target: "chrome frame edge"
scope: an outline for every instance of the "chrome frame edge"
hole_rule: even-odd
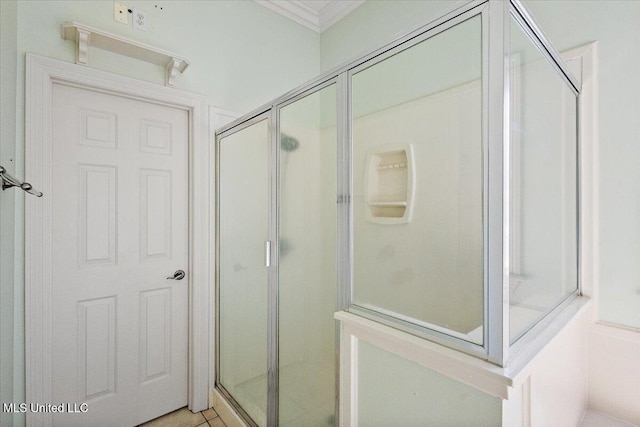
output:
[[[278,296],[279,282],[279,219],[280,193],[279,189],[280,181],[280,132],[279,109],[273,106],[269,114],[269,154],[267,160],[267,166],[270,174],[269,179],[270,184],[269,197],[268,239],[271,243],[271,263],[268,268],[267,329],[267,389],[267,426],[278,426],[279,404],[279,337],[278,333],[279,327],[279,300]]]
[[[489,148],[489,57],[489,16],[488,5],[485,4],[482,10],[481,18],[482,62],[482,74],[481,79],[482,89],[482,115],[481,119],[482,127],[482,201],[483,247],[482,251],[483,257],[483,339],[482,345],[485,351],[484,358],[488,358],[489,328],[489,266],[488,262],[489,258]]]
[[[510,0],[510,10],[511,14],[522,27],[524,31],[540,49],[543,55],[550,61],[554,68],[561,76],[564,80],[576,94],[581,92],[581,85],[575,77],[570,71],[559,53],[553,46],[524,4],[519,0]]]
[[[349,201],[350,197],[349,186],[350,167],[347,155],[350,138],[350,88],[347,73],[343,73],[338,76],[336,87],[336,113],[337,117],[336,128],[336,202],[336,248],[337,252],[336,269],[336,282],[337,292],[336,311],[345,310],[350,302],[349,292],[350,288],[350,259],[349,216]],[[336,387],[335,398],[335,419],[340,421],[340,322],[335,321],[335,383]]]
[[[214,229],[215,234],[214,247],[215,248],[214,259],[215,270],[214,275],[214,291],[215,299],[214,303],[215,315],[215,345],[214,349],[215,363],[215,371],[214,376],[215,380],[214,387],[218,387],[220,380],[220,289],[220,214],[220,178],[219,174],[220,168],[220,141],[221,137],[215,134],[215,148],[214,146],[215,160],[214,187],[215,195]]]
[[[488,314],[487,335],[487,357],[490,362],[504,366],[509,345],[505,343],[505,336],[508,332],[509,301],[508,272],[508,222],[505,227],[504,218],[506,210],[508,216],[508,151],[507,147],[509,127],[508,117],[509,87],[508,73],[509,67],[509,33],[505,23],[509,20],[508,3],[501,0],[489,0],[489,50],[488,65],[489,69],[488,130],[489,157],[488,202],[488,277],[487,310]],[[505,185],[507,192],[504,196]]]

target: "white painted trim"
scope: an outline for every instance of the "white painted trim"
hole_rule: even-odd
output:
[[[588,409],[585,413],[579,427],[637,427],[632,424],[619,419],[600,412]]]
[[[318,14],[311,8],[298,1],[274,0],[253,0],[257,3],[308,28],[316,32],[320,33],[320,27]]]
[[[255,2],[300,24],[316,32],[321,33],[347,15],[366,1],[364,0],[349,0],[331,1],[318,10],[308,5],[309,1],[291,0],[254,0]]]
[[[357,337],[350,334],[350,331],[344,322],[340,322],[339,371],[339,426],[350,426],[357,425],[357,403],[358,399],[357,380],[357,350],[358,348]]]
[[[318,11],[319,21],[319,32],[321,33],[346,16],[365,2],[365,0],[357,0],[353,1],[345,0],[339,1],[331,1],[321,9]]]
[[[51,270],[51,234],[52,228],[51,205],[51,143],[52,91],[54,82],[89,88],[145,101],[155,102],[188,110],[190,123],[189,220],[190,243],[189,322],[189,407],[193,412],[208,408],[208,387],[209,327],[208,323],[209,287],[211,282],[209,229],[211,221],[209,209],[211,163],[203,96],[65,62],[34,55],[26,54],[25,169],[34,186],[43,190],[44,198],[25,198],[25,298],[26,402],[49,403],[52,398],[51,361],[52,338],[51,323],[52,310],[50,294],[52,289]],[[51,426],[52,420],[49,413],[27,413],[27,424],[31,426]]]
[[[532,423],[532,404],[531,381],[530,375],[525,381],[522,386],[522,424],[523,427],[531,427]]]
[[[636,344],[640,344],[640,330],[632,327],[626,327],[622,325],[603,322],[597,322],[591,326],[590,330],[593,333],[632,343]]]

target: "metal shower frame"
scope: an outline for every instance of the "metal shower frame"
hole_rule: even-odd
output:
[[[509,90],[510,28],[512,16],[576,96],[577,108],[576,134],[578,138],[577,185],[577,212],[580,212],[579,125],[580,85],[520,0],[473,0],[445,15],[401,36],[361,57],[337,67],[260,107],[216,131],[216,293],[216,387],[251,425],[256,425],[219,381],[220,363],[219,275],[220,227],[219,209],[220,203],[219,192],[220,140],[262,120],[268,120],[270,140],[269,167],[270,202],[268,224],[268,239],[273,248],[279,247],[280,141],[280,109],[330,85],[336,86],[337,144],[337,254],[338,309],[352,312],[395,327],[505,367],[518,355],[525,353],[530,344],[546,329],[556,315],[570,305],[581,292],[580,257],[578,252],[578,289],[564,299],[514,343],[510,344],[509,321],[509,174],[510,94]],[[352,75],[477,15],[481,16],[482,35],[482,142],[483,166],[484,337],[482,346],[445,333],[421,327],[416,327],[368,310],[352,306],[353,276],[352,272],[353,252],[352,159],[352,116],[351,79]],[[267,426],[278,426],[278,250],[271,250],[272,256],[268,274],[268,389]],[[576,246],[580,248],[580,219],[578,214]]]

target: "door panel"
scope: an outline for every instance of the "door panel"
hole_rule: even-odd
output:
[[[141,292],[140,317],[140,380],[142,384],[170,374],[171,346],[170,348],[171,336],[170,322],[171,318],[171,288]]]
[[[108,263],[115,264],[116,254],[116,167],[108,166],[80,165],[80,217],[81,225],[79,230],[80,238],[80,264]]]
[[[269,178],[268,169],[269,135],[268,123],[265,119],[219,140],[219,308],[219,383],[259,426],[266,426],[267,378],[267,328],[268,270],[265,264],[265,242],[268,237]]]
[[[78,369],[80,389],[80,400],[84,402],[99,397],[115,393],[115,349],[116,301],[115,297],[109,297],[80,302],[78,306],[78,342],[79,360]]]
[[[140,201],[141,225],[140,235],[141,239],[140,245],[142,259],[165,257],[170,256],[171,234],[171,172],[167,171],[142,169],[140,173],[141,195]]]
[[[54,425],[135,425],[187,405],[188,299],[188,280],[167,280],[177,269],[188,270],[188,111],[56,84],[53,89],[52,216],[53,277],[52,300],[54,311],[52,322],[52,391],[55,402],[88,402],[87,414],[54,414]]]

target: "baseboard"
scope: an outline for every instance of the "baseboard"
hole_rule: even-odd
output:
[[[591,410],[587,410],[584,415],[580,427],[634,427],[634,425],[618,419],[596,411]]]
[[[227,427],[248,427],[246,424],[234,409],[216,389],[210,391],[210,404],[218,414]]]
[[[640,359],[640,332],[633,329],[602,323],[598,323],[591,326],[588,335],[588,370],[589,398],[588,407],[593,411],[608,414],[632,425],[640,425],[640,408],[638,404],[638,390],[640,390],[640,372],[637,367]]]

